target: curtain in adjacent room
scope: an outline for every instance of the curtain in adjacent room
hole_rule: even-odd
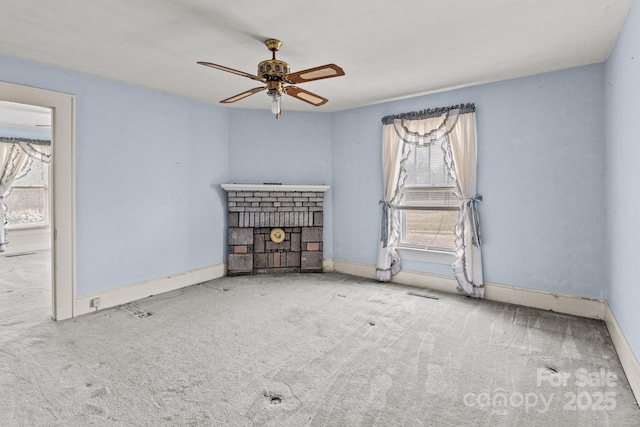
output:
[[[455,255],[456,259],[452,267],[460,291],[469,296],[481,298],[483,294],[483,284],[480,245],[479,222],[477,204],[482,198],[476,194],[476,155],[477,147],[475,113],[475,106],[470,104],[383,117],[383,138],[382,147],[384,198],[381,202],[382,212],[377,268],[377,278],[381,281],[389,281],[393,275],[400,271],[400,259],[395,248],[400,235],[399,209],[406,176],[404,165],[413,147],[428,144],[441,144],[445,154],[445,160],[450,174],[456,182],[456,194],[460,199],[461,209],[455,229],[456,241]]]
[[[11,191],[13,182],[17,179],[25,175],[30,169],[32,158],[36,158],[44,162],[49,162],[51,158],[51,145],[50,141],[19,138],[14,138],[0,137],[0,252],[5,251],[8,241],[5,228],[6,222],[5,216],[6,206],[3,201],[4,197],[7,197]]]

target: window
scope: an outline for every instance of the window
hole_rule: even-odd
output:
[[[35,158],[29,159],[32,162],[30,170],[23,176],[13,182],[10,194],[4,198],[4,202],[7,207],[7,211],[5,212],[7,223],[7,228],[11,229],[39,227],[48,225],[49,199],[48,193],[49,181],[49,165]]]
[[[424,110],[383,117],[382,150],[383,193],[378,260],[376,264],[376,278],[381,281],[390,281],[401,269],[401,258],[422,262],[450,264],[461,292],[472,297],[481,298],[484,294],[481,257],[481,242],[479,230],[478,202],[482,200],[482,196],[477,194],[476,176],[477,156],[475,104],[462,104],[449,107]]]
[[[445,154],[440,143],[435,142],[430,144],[412,146],[409,156],[404,164],[407,175],[401,201],[400,218],[401,229],[400,236],[400,247],[439,251],[453,251],[455,247],[455,239],[454,228],[457,222],[460,208],[460,200],[456,195],[456,187],[455,180],[450,175],[445,162]]]

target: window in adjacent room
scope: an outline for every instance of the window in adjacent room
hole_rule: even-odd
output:
[[[33,158],[30,170],[23,176],[15,180],[12,185],[12,189],[8,196],[3,199],[8,209],[5,213],[7,222],[8,229],[29,228],[34,228],[48,225],[49,193],[48,195],[49,181],[49,165],[36,158]]]

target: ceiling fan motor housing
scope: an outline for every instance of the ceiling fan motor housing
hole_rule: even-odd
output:
[[[285,81],[285,76],[290,72],[289,64],[283,61],[275,59],[271,59],[260,62],[258,66],[258,75],[263,78],[267,81]]]

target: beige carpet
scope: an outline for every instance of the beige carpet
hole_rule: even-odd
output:
[[[0,289],[0,426],[480,426],[640,426],[640,413],[602,322],[498,303],[380,283],[338,274],[285,275],[225,278],[62,322],[7,320],[7,313],[16,311],[14,294],[3,279]],[[23,272],[14,274],[14,287]]]

